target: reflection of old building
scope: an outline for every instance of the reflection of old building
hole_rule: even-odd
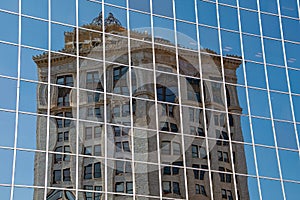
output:
[[[238,115],[229,115],[227,124],[225,109],[225,96],[222,84],[218,81],[222,79],[220,56],[201,55],[203,78],[214,81],[204,81],[203,92],[199,75],[198,52],[179,52],[179,57],[177,61],[175,49],[162,45],[154,45],[154,52],[151,43],[141,41],[151,41],[151,36],[145,33],[130,32],[137,40],[130,40],[130,52],[128,52],[127,32],[111,14],[104,20],[105,31],[108,33],[104,38],[102,34],[102,19],[99,17],[79,31],[79,59],[73,56],[76,52],[76,32],[65,32],[65,48],[59,53],[51,53],[50,73],[48,69],[48,53],[33,58],[39,69],[39,79],[46,82],[49,77],[52,84],[50,96],[51,102],[49,106],[51,117],[48,125],[50,129],[47,133],[47,121],[38,121],[37,144],[42,144],[44,140],[49,140],[48,175],[48,186],[54,188],[47,193],[47,199],[75,199],[75,188],[88,191],[78,193],[78,199],[101,199],[106,184],[107,192],[132,194],[135,186],[135,195],[160,196],[160,187],[163,197],[178,198],[186,198],[186,190],[190,199],[210,199],[209,168],[213,171],[211,177],[215,199],[234,199],[233,165],[237,173],[247,173],[243,147],[232,145],[233,161],[230,155],[229,130],[233,139],[243,141]],[[226,86],[228,110],[233,113],[241,114],[235,86]],[[235,72],[240,63],[232,59],[226,58],[224,64],[226,81],[235,83],[236,79]],[[39,113],[47,113],[48,88],[41,86],[38,91],[39,106]],[[237,179],[237,188],[240,199],[249,199],[246,179]],[[36,155],[35,166],[35,182],[44,182],[38,175],[43,173],[45,161]],[[202,102],[203,98],[207,109],[204,118]],[[35,199],[41,199],[42,194],[35,192]],[[179,63],[179,74],[186,76],[177,76],[177,63]],[[110,199],[127,198],[116,195]],[[155,57],[156,71],[152,70]],[[209,136],[205,137],[205,126]],[[128,68],[129,60],[131,65],[136,67]],[[169,43],[156,38],[162,43]]]

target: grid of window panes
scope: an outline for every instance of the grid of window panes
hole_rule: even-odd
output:
[[[0,92],[0,160],[0,199],[122,199],[284,199],[291,200],[298,199],[297,192],[300,188],[300,147],[300,82],[300,0],[56,0],[11,0],[0,2]]]

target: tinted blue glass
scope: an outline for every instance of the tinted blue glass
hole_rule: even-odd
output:
[[[255,63],[249,62],[247,62],[245,66],[246,66],[246,72],[248,85],[251,86],[262,88],[266,89],[266,83],[265,70],[263,65]]]
[[[36,93],[38,88],[38,84],[29,82],[21,81],[20,84],[20,101],[19,108],[21,111],[25,111],[35,113],[37,112],[37,102]]]
[[[73,30],[73,28],[68,26],[65,26],[57,24],[52,23],[51,26],[51,50],[55,51],[59,51],[64,48],[65,45],[64,44],[65,39],[64,34],[66,32],[72,32]]]
[[[284,66],[283,53],[282,49],[282,45],[281,41],[277,41],[268,39],[264,39],[264,43],[266,59],[266,62],[270,64],[275,64]]]
[[[260,4],[260,10],[266,12],[275,13],[276,15],[278,11],[277,6],[277,0],[259,0]]]
[[[257,158],[258,166],[258,172],[260,176],[264,176],[268,177],[279,178],[278,164],[277,161],[276,152],[274,148],[269,148],[261,147],[257,146],[256,149]]]
[[[244,73],[242,65],[239,66],[241,67],[237,68],[236,72],[237,80],[237,84],[244,85],[245,85]]]
[[[200,45],[202,49],[208,49],[213,51],[217,53],[215,54],[219,54],[220,51],[219,46],[219,40],[218,33],[217,29],[209,28],[201,26],[199,26],[200,38]]]
[[[281,122],[275,121],[275,130],[276,134],[277,142],[278,147],[280,147],[292,149],[298,149],[296,141],[295,133],[294,128],[294,124],[292,123]]]
[[[274,139],[272,125],[271,121],[269,120],[257,118],[252,118],[252,124],[253,130],[254,140],[256,144],[261,144],[265,145],[274,146]]]
[[[300,71],[298,70],[291,70],[291,68],[288,72],[289,74],[289,78],[291,90],[292,93],[295,93],[300,94],[300,87],[299,83]]]
[[[264,61],[263,60],[261,44],[261,39],[258,37],[246,35],[243,35],[243,46],[245,59],[248,60],[260,62]]]
[[[15,113],[7,112],[0,111],[0,125],[1,127],[5,127],[5,131],[1,131],[0,134],[1,139],[0,143],[0,147],[1,146],[13,147],[14,145],[15,122]]]
[[[270,15],[266,14],[262,14],[261,17],[262,25],[263,35],[269,37],[277,38],[281,38],[280,32],[279,19],[277,16]],[[272,26],[269,25],[272,24]]]
[[[150,15],[140,13],[132,11],[130,11],[129,14],[130,26],[130,30],[137,31],[137,32],[141,32],[150,34],[151,32]],[[131,34],[131,37],[136,37],[135,34]]]
[[[107,18],[110,12],[111,13],[112,13],[115,18],[119,20],[122,26],[122,27],[127,28],[127,13],[125,9],[118,8],[111,6],[105,6],[104,9],[104,17]]]
[[[203,24],[209,25],[212,26],[217,27],[217,21],[216,8],[216,4],[210,2],[198,1],[197,0],[198,14],[198,23]]]
[[[251,143],[252,141],[250,130],[249,118],[246,116],[242,116],[240,117],[241,123],[240,121],[242,130],[243,138],[242,140],[245,142],[247,142]]]
[[[259,116],[270,117],[269,109],[269,105],[267,91],[262,90],[250,89],[249,90],[248,89],[249,93],[250,106],[252,115]]]
[[[21,151],[17,151],[16,162],[15,182],[16,184],[29,185],[34,185],[34,163],[35,153],[33,152]]]
[[[79,3],[78,14],[79,26],[80,26],[91,23],[93,19],[97,17],[100,13],[102,10],[102,4],[95,2],[83,0],[80,0]]]
[[[197,36],[196,28],[197,28],[195,24],[191,24],[177,21],[177,26],[176,24],[177,32],[177,41],[179,46],[187,48],[196,50],[198,49]]]
[[[238,86],[236,87],[238,99],[238,104],[242,109],[242,113],[244,114],[248,114],[248,110],[246,96],[246,92],[244,87],[240,87]]]
[[[255,9],[256,11],[257,7],[257,1],[255,0],[239,0],[239,6],[245,8]]]
[[[294,112],[295,117],[297,122],[300,122],[300,96],[297,96],[293,95],[292,97]]]
[[[227,31],[221,31],[222,46],[223,54],[224,55],[237,56],[241,56],[240,41],[240,37],[238,33],[235,33]]]
[[[279,154],[281,165],[283,179],[298,181],[300,181],[300,173],[298,173],[298,172],[300,168],[300,163],[299,154],[296,152],[284,150],[279,150]]]
[[[175,45],[174,26],[174,22],[171,20],[163,18],[157,17],[153,17],[154,35],[155,38],[161,38],[171,42],[171,44]]]
[[[0,12],[0,25],[1,27],[5,27],[5,31],[0,31],[0,40],[16,43],[18,42],[18,16],[16,15]]]
[[[9,199],[10,197],[10,193],[11,189],[12,188],[8,187],[1,186],[0,189],[1,197],[5,199]]]
[[[3,78],[0,78],[0,93],[6,95],[0,95],[0,108],[4,108],[14,110],[16,109],[16,99],[17,85],[17,81],[15,80]]]
[[[285,192],[286,198],[290,200],[298,200],[299,197],[297,192],[294,191],[299,191],[300,189],[300,185],[299,183],[285,182],[284,181]]]
[[[74,0],[63,0],[65,1],[57,0],[51,0],[51,20],[60,22],[68,24],[75,25],[76,23],[76,1]]]
[[[18,11],[18,7],[19,3],[18,5],[18,0],[3,0],[2,2],[1,0],[0,8],[3,9],[15,12],[17,13]]]
[[[17,146],[21,148],[34,149],[36,149],[36,141],[37,119],[38,119],[37,116],[33,115],[20,114],[19,116],[18,127],[18,137]],[[43,142],[43,144],[39,145],[44,147],[46,146],[46,142]],[[38,127],[41,128],[43,128],[43,126]],[[45,148],[41,149],[44,150],[45,150]]]
[[[157,0],[152,0],[153,12],[154,14],[165,15],[163,16],[173,17],[173,7],[172,0],[163,0],[165,1]]]
[[[300,52],[300,45],[298,44],[294,44],[287,42],[285,42],[286,55],[287,63],[289,67],[299,68],[300,70],[300,58],[299,60],[298,56]]]
[[[281,68],[277,67],[267,66],[267,70],[269,82],[269,88],[272,90],[284,91],[287,92],[288,90],[286,75],[286,70],[285,68]]]
[[[22,44],[34,47],[42,48],[44,49],[48,49],[48,22],[41,21],[23,17],[22,20],[22,39],[21,37]]]
[[[259,35],[260,35],[260,31],[258,18],[258,14],[259,13],[245,10],[240,10],[241,23],[242,31],[243,32]]]
[[[262,198],[265,199],[271,199],[282,200],[284,199],[283,196],[280,181],[271,180],[265,179],[260,179],[261,186]],[[271,165],[270,167],[272,167]]]
[[[24,0],[26,1],[21,1],[22,5],[22,13],[28,15],[30,15],[36,17],[47,19],[48,17],[48,0]]]
[[[194,0],[175,0],[176,16],[177,20],[178,19],[186,20],[191,22],[195,22],[195,9]]]
[[[0,74],[3,75],[14,77],[17,77],[18,58],[18,47],[16,46],[0,43],[0,61],[1,59],[0,66]],[[8,58],[10,59],[7,59]]]
[[[289,95],[285,94],[275,93],[276,92],[271,92],[271,100],[273,113],[273,117],[276,119],[280,119],[293,121],[292,120],[292,115],[291,111]]]
[[[129,0],[129,8],[135,9],[137,10],[144,11],[150,13],[150,1],[148,0]]]
[[[36,64],[32,58],[33,58],[33,56],[41,55],[43,52],[44,51],[40,51],[32,49],[26,48],[22,48],[21,51],[21,70],[20,68],[21,74],[21,78],[23,78],[33,80],[38,80],[38,70]],[[46,80],[47,82],[47,79]]]
[[[298,18],[298,11],[297,9],[299,5],[297,4],[297,0],[280,0],[280,4],[281,14],[287,16]]]
[[[236,0],[220,0],[217,2],[226,4],[230,5],[234,5],[235,7],[236,3]]]
[[[3,184],[11,184],[12,179],[11,178],[13,162],[13,152],[12,150],[0,149],[0,158],[3,164],[4,162],[5,164],[0,165],[0,183]],[[2,194],[0,190],[1,197],[2,199]]]
[[[248,177],[248,188],[250,199],[259,199],[259,194],[257,180],[256,178]]]
[[[223,28],[233,30],[238,30],[238,23],[237,10],[235,8],[224,6],[219,6],[219,8],[220,24],[221,28]]]
[[[126,7],[126,0],[103,0],[104,2],[115,5],[120,6]]]
[[[298,33],[300,32],[300,21],[298,20],[294,20],[286,18],[282,18],[282,22],[283,28],[284,38],[287,40],[298,42],[300,42],[300,38]]]

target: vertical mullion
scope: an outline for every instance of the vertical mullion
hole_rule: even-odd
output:
[[[158,166],[159,184],[159,192],[160,198],[161,200],[163,199],[162,194],[163,194],[162,189],[162,177],[161,166],[160,141],[159,128],[158,107],[157,98],[157,94],[156,85],[157,87],[156,78],[156,67],[155,50],[155,46],[154,42],[155,42],[154,36],[154,32],[153,13],[153,5],[152,0],[150,0],[150,13],[151,17],[150,18],[151,28],[151,32],[152,50],[153,68],[153,82],[154,86],[155,102],[155,107],[156,113],[155,111],[156,123],[156,131],[157,139],[156,137],[157,143],[157,158]]]
[[[48,83],[47,92],[47,123],[46,150],[45,169],[45,181],[44,196],[44,200],[47,200],[47,193],[48,175],[48,169],[49,151],[49,143],[50,125],[50,109],[51,99],[50,101],[51,96],[50,91],[51,93],[51,0],[48,0],[48,76],[47,85]]]
[[[12,178],[10,194],[10,200],[13,200],[14,188],[15,182],[15,169],[16,165],[17,147],[17,140],[18,130],[19,106],[19,102],[20,96],[19,98],[20,90],[20,75],[21,55],[21,34],[22,30],[21,21],[22,21],[21,10],[22,0],[19,0],[19,5],[18,3],[19,8],[18,13],[18,54],[18,67],[16,95],[16,108],[15,115],[16,113],[15,120],[15,129],[14,133],[15,137],[14,140],[14,144],[13,151],[14,149],[13,157],[12,174]]]
[[[237,185],[236,181],[235,168],[233,156],[233,152],[231,134],[230,127],[229,123],[227,99],[226,86],[225,80],[226,82],[225,75],[224,64],[223,60],[222,41],[220,26],[219,4],[218,0],[216,0],[217,18],[218,31],[219,41],[220,56],[222,57],[220,58],[221,64],[222,81],[223,85],[224,101],[225,106],[224,104],[226,115],[226,121],[227,129],[229,140],[230,157],[231,163],[233,180],[234,184],[234,188],[235,198],[238,199]]]
[[[205,138],[207,157],[208,169],[210,188],[210,192],[211,198],[209,199],[214,199],[213,190],[213,185],[211,168],[210,157],[210,151],[208,137],[208,133],[206,117],[205,101],[204,90],[204,86],[203,75],[202,66],[201,49],[200,36],[201,38],[199,31],[198,13],[198,9],[197,0],[194,0],[195,4],[195,12],[196,24],[197,38],[198,52],[199,70],[201,86],[201,97],[203,113],[203,126],[205,133]]]
[[[79,33],[80,35],[79,28],[79,22],[78,15],[79,5],[78,1],[80,0],[76,0],[76,83],[77,81],[76,88],[76,130],[76,177],[75,190],[76,188],[75,195],[76,193],[75,198],[78,199],[79,178],[79,127],[79,110],[80,101],[79,103],[80,98],[79,83]]]
[[[132,92],[132,80],[131,78],[132,74],[131,55],[130,35],[130,31],[129,12],[129,0],[126,0],[126,4],[127,22],[127,30],[128,48],[128,56],[129,74],[128,76],[129,80],[129,85],[130,103],[130,112],[131,130],[131,143],[132,151],[131,149],[132,157],[132,162],[131,160],[132,166],[132,174],[133,192],[133,199],[137,198],[136,197],[136,192],[135,173],[135,161],[134,152],[135,154],[134,147],[134,138],[133,119],[133,108],[132,101],[133,103]]]
[[[261,17],[260,4],[259,0],[257,0],[257,4],[259,17],[260,35],[262,48],[263,61],[264,65],[264,69],[266,77],[265,76],[267,91],[268,99],[270,114],[272,126],[273,135],[274,139],[275,148],[277,160],[277,162],[279,173],[282,191],[283,196],[284,200],[286,200],[285,195],[284,188],[282,180],[282,176],[280,164],[278,149],[277,141],[276,137],[274,120],[273,116],[272,105],[271,101],[269,85],[267,68],[265,51],[264,46],[263,34],[262,27],[262,21]]]
[[[262,196],[261,191],[260,182],[258,168],[255,145],[254,140],[254,136],[252,124],[252,119],[250,105],[248,87],[247,76],[246,71],[244,51],[243,40],[242,33],[241,18],[240,13],[239,0],[237,0],[238,21],[239,25],[239,31],[241,47],[242,58],[243,72],[245,84],[246,99],[247,103],[249,120],[250,127],[250,131],[252,143],[252,148],[253,152],[255,169],[256,173],[256,176],[258,187],[259,196],[260,200],[262,200]]]
[[[281,13],[280,4],[279,0],[277,0],[278,5],[279,23],[280,28],[281,40],[283,52],[284,63],[286,72],[286,76],[288,89],[289,96],[291,109],[293,122],[295,135],[297,145],[298,149],[299,156],[300,158],[300,148],[298,134],[296,122],[294,110],[293,101],[291,91],[290,81],[289,77],[288,68],[287,57],[285,47],[284,38],[284,34],[282,24],[282,20]]]
[[[105,55],[106,57],[105,50],[105,24],[104,26],[105,18],[104,20],[105,10],[104,1],[102,0],[102,39],[103,63],[103,81],[104,101],[104,110],[103,108],[104,115],[103,113],[104,119],[104,150],[105,148],[104,153],[104,184],[105,196],[105,200],[109,199],[108,198],[108,193],[107,195],[108,187],[107,181],[108,175],[107,154],[107,129],[108,131],[107,124],[107,90],[106,85],[107,87],[106,80],[106,62]]]
[[[183,130],[182,104],[181,101],[181,88],[179,70],[179,64],[178,45],[177,36],[176,11],[175,0],[172,0],[173,6],[173,12],[174,30],[175,43],[176,59],[176,63],[177,69],[176,67],[177,75],[178,97],[179,109],[180,127],[181,141],[182,155],[184,171],[185,190],[185,198],[188,199],[189,199],[189,195],[188,191],[187,176],[186,161],[185,146]]]

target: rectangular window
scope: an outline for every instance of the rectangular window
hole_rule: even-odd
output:
[[[95,145],[94,148],[94,156],[101,156],[102,152],[101,154],[101,145]]]
[[[123,148],[124,152],[130,152],[129,142],[123,142]]]
[[[85,130],[85,140],[87,140],[92,139],[92,128],[90,127],[86,127]]]
[[[101,136],[101,127],[99,126],[95,127],[94,128],[94,138],[100,138]]]
[[[198,146],[196,145],[192,145],[192,157],[194,158],[198,158],[199,157],[198,154]]]
[[[180,195],[180,190],[179,183],[177,182],[173,182],[173,193],[176,194]]]
[[[94,178],[100,178],[101,176],[101,163],[99,162],[97,163],[95,163],[94,166]]]
[[[131,182],[126,182],[126,193],[131,194],[133,194],[133,183]]]
[[[53,181],[54,185],[55,183],[59,183],[61,180],[61,170],[54,170],[53,173]]]
[[[64,169],[63,172],[63,181],[71,181],[70,172],[70,168],[66,169]]]
[[[84,179],[92,179],[92,164],[90,164],[86,166],[84,168]]]
[[[163,181],[163,190],[164,194],[172,193],[171,192],[171,182],[167,181]]]
[[[123,193],[124,191],[124,183],[122,182],[116,182],[115,188],[115,192],[119,192]]]

